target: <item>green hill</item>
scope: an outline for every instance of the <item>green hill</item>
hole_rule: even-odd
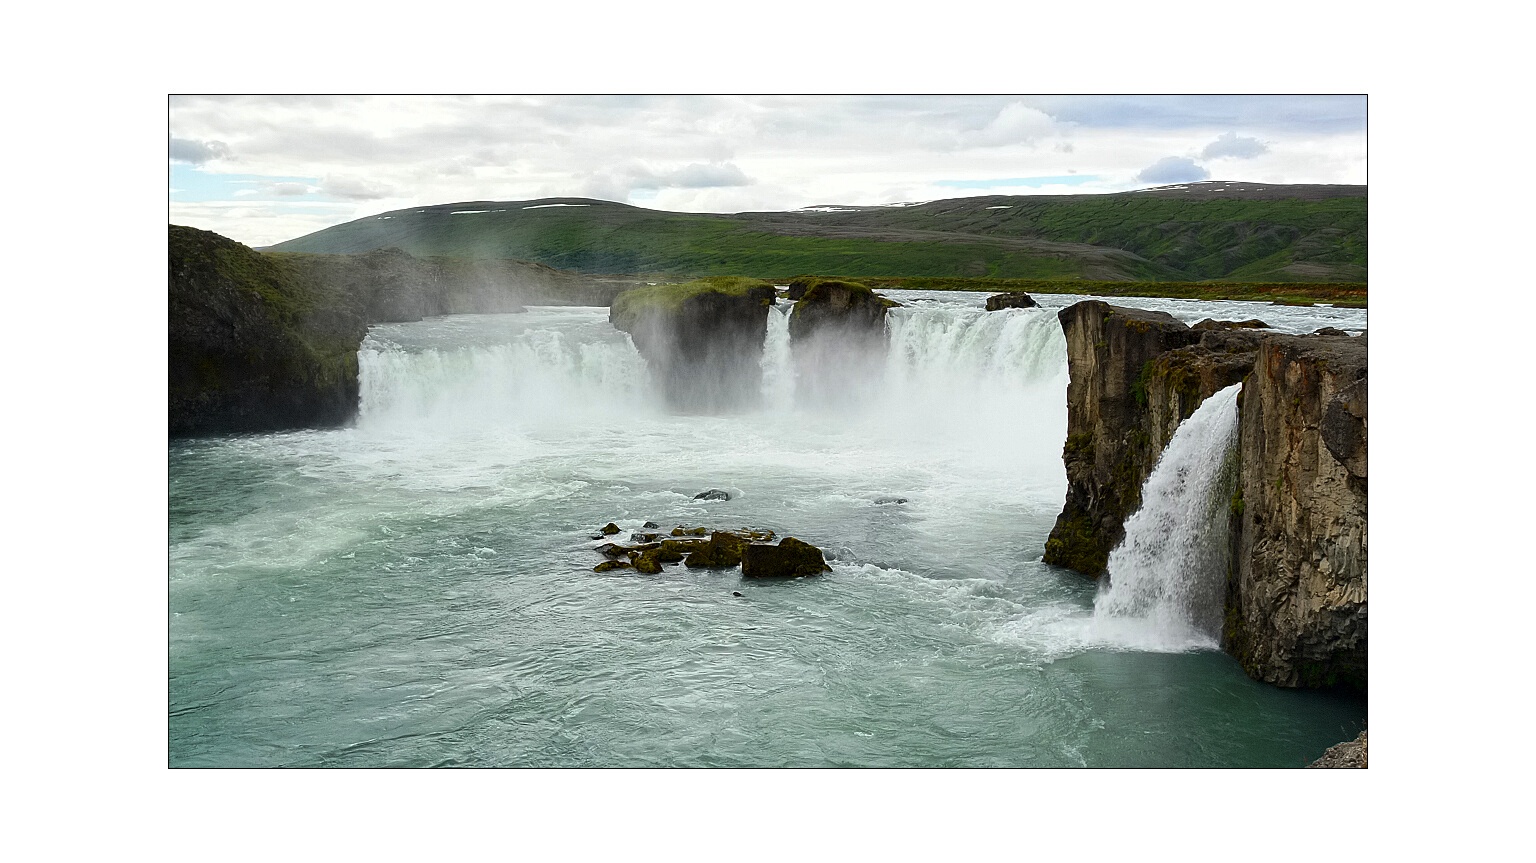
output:
[[[273,246],[274,251],[350,254],[394,246],[418,256],[513,258],[588,273],[642,273],[681,279],[726,274],[781,279],[804,273],[834,273],[845,276],[974,277],[994,279],[1285,282],[1363,282],[1367,280],[1367,190],[1360,186],[1288,186],[1213,182],[1105,195],[970,197],[903,206],[813,208],[801,211],[723,215],[676,213],[580,198],[448,204],[394,211],[339,225]]]

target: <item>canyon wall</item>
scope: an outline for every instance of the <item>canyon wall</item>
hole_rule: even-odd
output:
[[[1233,505],[1232,557],[1223,644],[1254,678],[1285,686],[1365,688],[1367,677],[1367,337],[1274,335],[1262,341],[1253,373],[1244,381],[1239,422],[1239,489]]]
[[[419,259],[393,248],[358,255],[264,254],[215,233],[174,225],[168,231],[168,431],[171,436],[263,431],[343,425],[354,418],[358,403],[357,352],[370,324],[417,320],[434,315],[521,311],[525,304],[608,305],[617,294],[638,284],[622,277],[589,277],[522,261]]]
[[[1068,434],[1063,453],[1068,479],[1068,498],[1047,543],[1044,560],[1096,578],[1104,573],[1109,553],[1124,538],[1124,522],[1141,504],[1141,488],[1177,428],[1210,395],[1241,380],[1236,490],[1231,501],[1231,550],[1222,643],[1254,678],[1284,686],[1365,688],[1366,675],[1366,339],[1339,335],[1285,336],[1231,325],[1191,328],[1165,314],[1084,301],[1058,313],[1069,346]]]

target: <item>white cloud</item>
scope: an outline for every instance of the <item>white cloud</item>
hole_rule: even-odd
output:
[[[1191,158],[1170,156],[1164,158],[1142,170],[1135,178],[1140,182],[1152,184],[1171,184],[1200,181],[1210,178],[1209,171],[1197,164]]]
[[[1218,158],[1232,158],[1251,159],[1268,152],[1268,146],[1257,138],[1247,137],[1240,137],[1234,132],[1228,132],[1207,145],[1201,153],[1201,158],[1207,160]]]
[[[658,208],[726,212],[748,209],[789,209],[819,203],[868,204],[971,194],[933,185],[941,180],[1079,175],[1097,177],[1072,191],[1118,191],[1148,184],[1140,175],[1173,153],[1193,166],[1205,149],[1237,136],[1231,128],[1261,128],[1242,119],[1268,104],[1258,97],[1204,112],[1188,98],[1166,100],[1138,99],[1129,107],[1095,97],[1044,98],[1011,96],[545,97],[393,97],[177,97],[171,101],[171,130],[185,156],[208,157],[200,171],[273,178],[321,177],[316,192],[357,204],[358,216],[400,207],[474,200],[523,200],[553,196],[590,196]],[[1226,179],[1268,182],[1363,183],[1365,151],[1363,131],[1329,131],[1340,124],[1263,124],[1265,153],[1238,161],[1243,173]],[[1276,99],[1275,117],[1303,114],[1318,101]],[[1178,182],[1201,169],[1185,166]]]
[[[197,165],[202,165],[213,160],[228,158],[230,154],[229,146],[219,141],[203,141],[170,137],[168,149],[169,160]]]
[[[327,176],[321,181],[320,191],[325,194],[350,200],[364,201],[369,200],[377,200],[389,197],[393,192],[392,188],[385,184],[373,183],[359,178],[343,176]]]
[[[959,137],[963,145],[976,146],[1000,146],[1014,144],[1029,143],[1054,133],[1056,129],[1056,123],[1048,114],[1018,102],[1014,102],[1004,106],[986,126],[974,132],[964,133]]]

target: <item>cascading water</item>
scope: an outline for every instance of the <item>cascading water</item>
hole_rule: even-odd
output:
[[[1055,313],[1069,298],[1041,297],[1046,308],[984,312],[982,295],[894,291],[886,363],[853,409],[825,410],[797,400],[785,307],[769,311],[760,410],[716,416],[670,414],[640,355],[600,308],[534,307],[524,314],[446,317],[374,327],[360,355],[362,412],[354,428],[172,442],[170,449],[169,754],[173,766],[829,766],[1299,765],[1342,738],[1364,712],[1265,688],[1220,655],[1096,650],[1126,641],[1081,638],[1091,610],[1091,585],[1038,559],[1065,492],[1066,346]],[[768,585],[728,570],[596,573],[595,529],[612,520],[626,532],[645,523],[767,527],[826,548],[833,573]],[[1270,307],[1312,328],[1311,309]],[[731,490],[731,501],[693,499],[709,487]],[[1127,694],[1154,681],[1155,699]]]
[[[763,388],[763,404],[768,410],[785,411],[793,407],[795,384],[791,350],[791,342],[788,323],[792,305],[781,303],[770,307],[762,356]]]
[[[446,430],[471,426],[547,423],[645,409],[646,366],[625,334],[616,332],[604,321],[594,321],[588,309],[550,308],[537,315],[458,316],[440,321],[428,335],[408,323],[374,327],[359,350],[360,403],[358,427],[369,430],[404,425],[424,425]]]
[[[1217,647],[1222,609],[1228,530],[1228,501],[1231,491],[1230,461],[1238,432],[1236,402],[1242,384],[1235,384],[1209,396],[1177,430],[1143,487],[1141,508],[1127,520],[1125,540],[1109,555],[1107,585],[1095,600],[1094,626],[1102,634],[1114,633],[1117,640],[1147,649],[1174,650]]]

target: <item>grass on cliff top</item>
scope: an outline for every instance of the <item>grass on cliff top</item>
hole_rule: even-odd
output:
[[[1207,282],[1168,282],[1011,279],[918,276],[914,277],[862,277],[860,281],[875,289],[945,290],[1001,293],[1018,291],[1049,294],[1082,294],[1100,296],[1152,297],[1209,300],[1236,300],[1270,302],[1286,305],[1305,305],[1327,303],[1340,307],[1363,308],[1367,307],[1367,283],[1248,283],[1217,281]],[[830,280],[837,277],[798,277],[808,281]]]
[[[611,305],[610,318],[621,330],[627,327],[624,323],[638,317],[642,310],[676,312],[686,300],[692,297],[710,293],[736,297],[746,297],[751,290],[765,288],[772,290],[772,284],[758,279],[736,276],[712,276],[683,283],[655,285],[631,289],[618,294]]]

